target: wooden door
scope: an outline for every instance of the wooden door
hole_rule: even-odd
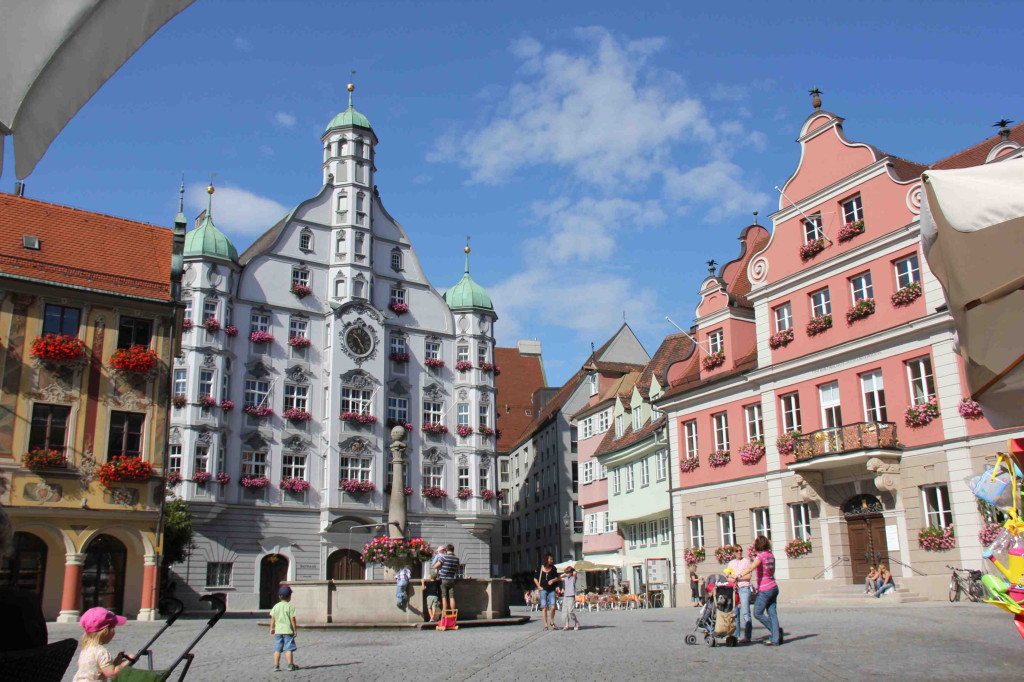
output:
[[[260,590],[259,609],[271,609],[278,600],[278,592],[281,582],[287,580],[288,564],[288,558],[279,554],[269,554],[262,559],[260,569]]]
[[[872,565],[876,566],[881,562],[888,562],[884,520],[880,515],[871,517],[847,518],[851,564],[854,584],[863,583]]]
[[[365,580],[365,564],[362,555],[354,549],[340,549],[332,553],[328,558],[327,579],[336,580]]]

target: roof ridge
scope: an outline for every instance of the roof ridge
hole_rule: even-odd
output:
[[[154,224],[83,208],[56,203],[0,191],[0,197],[8,197],[14,200],[29,202],[42,206],[53,207],[97,216],[130,223],[136,225],[159,230],[169,230],[172,228]]]

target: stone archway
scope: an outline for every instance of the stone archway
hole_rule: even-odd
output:
[[[287,580],[289,562],[288,558],[282,554],[268,554],[260,561],[260,570],[259,609],[271,609],[278,600],[278,591],[282,582]]]
[[[876,496],[865,494],[861,494],[850,498],[841,506],[847,526],[853,584],[862,583],[868,574],[870,567],[888,561],[888,551],[883,514],[884,505]]]
[[[100,534],[92,538],[86,548],[82,578],[82,606],[83,612],[98,605],[118,614],[122,614],[124,605],[124,593],[127,556],[127,548],[118,538],[107,534]]]
[[[0,557],[0,587],[35,593],[41,602],[45,583],[45,574],[47,566],[48,548],[45,540],[31,533],[21,531],[14,533],[12,555]]]

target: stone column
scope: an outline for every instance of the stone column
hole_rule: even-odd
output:
[[[143,621],[157,620],[158,611],[156,607],[157,603],[158,581],[158,555],[144,555],[143,581],[140,610],[136,620]]]
[[[56,620],[60,623],[77,623],[81,613],[81,592],[85,553],[67,553],[66,558],[65,570],[61,606],[61,610]]]
[[[406,432],[403,426],[394,426],[391,431],[392,444],[389,446],[392,454],[392,482],[389,506],[389,518],[388,527],[389,537],[393,539],[405,539],[408,532],[407,507],[407,499],[404,491],[405,477],[405,468]]]

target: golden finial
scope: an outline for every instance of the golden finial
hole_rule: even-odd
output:
[[[468,255],[471,251],[469,244],[471,237],[467,235],[466,240],[466,245],[464,248],[464,252]]]
[[[353,92],[355,88],[354,84],[352,83],[348,83],[347,88],[347,89],[349,92]]]
[[[207,193],[211,195],[215,192],[215,188],[211,183],[207,188]]]

